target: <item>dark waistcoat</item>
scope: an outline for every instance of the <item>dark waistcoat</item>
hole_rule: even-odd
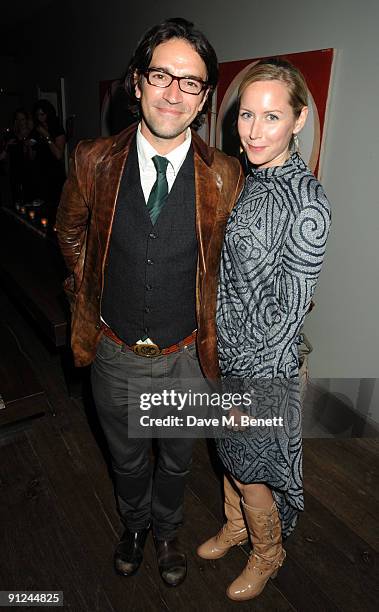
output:
[[[101,313],[108,326],[127,344],[132,344],[147,335],[162,348],[167,347],[189,335],[196,327],[196,274],[198,250],[195,223],[195,196],[193,151],[191,147],[170,191],[167,202],[153,227],[147,209],[141,185],[136,144],[134,140],[127,160],[120,186],[116,207],[105,274]]]

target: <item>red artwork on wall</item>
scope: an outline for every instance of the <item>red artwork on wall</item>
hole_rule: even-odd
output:
[[[301,70],[306,80],[309,91],[309,114],[307,122],[300,136],[300,151],[305,161],[318,178],[320,173],[325,132],[330,88],[334,55],[334,50],[329,48],[320,50],[281,55],[279,57],[288,60]],[[232,155],[238,155],[239,149],[239,141],[235,126],[236,108],[236,99],[238,87],[246,71],[261,58],[220,63],[220,79],[213,103],[212,114],[209,126],[204,129],[204,135],[208,136],[207,141]]]

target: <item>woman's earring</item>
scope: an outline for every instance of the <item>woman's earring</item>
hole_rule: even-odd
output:
[[[293,134],[293,138],[294,148],[297,153],[299,150],[299,139],[297,135],[298,134]]]

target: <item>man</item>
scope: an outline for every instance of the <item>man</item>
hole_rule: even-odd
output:
[[[116,550],[114,560],[116,571],[128,577],[139,569],[148,530],[152,526],[160,573],[165,583],[175,587],[182,582],[186,574],[186,556],[180,549],[176,536],[182,520],[185,479],[191,460],[193,440],[161,439],[154,474],[150,460],[151,440],[128,438],[128,378],[144,380],[147,391],[155,378],[217,377],[218,371],[214,314],[215,310],[218,265],[226,221],[243,184],[242,172],[238,161],[208,147],[190,127],[198,127],[202,116],[206,112],[218,79],[217,57],[207,39],[186,20],[176,17],[150,29],[140,41],[129,66],[125,86],[140,117],[140,122],[114,137],[78,143],[58,211],[56,230],[65,261],[71,273],[64,286],[72,302],[72,344],[76,365],[83,366],[92,362],[92,386],[96,406],[111,452],[120,513],[126,529]]]

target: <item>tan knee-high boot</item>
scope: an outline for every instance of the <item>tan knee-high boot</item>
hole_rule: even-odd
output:
[[[231,584],[227,590],[227,595],[231,600],[240,601],[251,599],[258,596],[263,590],[269,578],[275,578],[279,567],[283,564],[286,554],[282,546],[281,525],[275,501],[270,510],[264,509],[254,508],[243,502],[242,503],[249,530],[253,543],[253,549],[251,553],[247,564],[240,576]]]
[[[224,492],[225,498],[224,505],[224,509],[227,521],[219,532],[214,536],[198,547],[197,554],[204,559],[217,559],[223,557],[232,546],[244,543],[248,540],[248,535],[240,505],[240,495],[234,488],[228,478],[224,475]]]

